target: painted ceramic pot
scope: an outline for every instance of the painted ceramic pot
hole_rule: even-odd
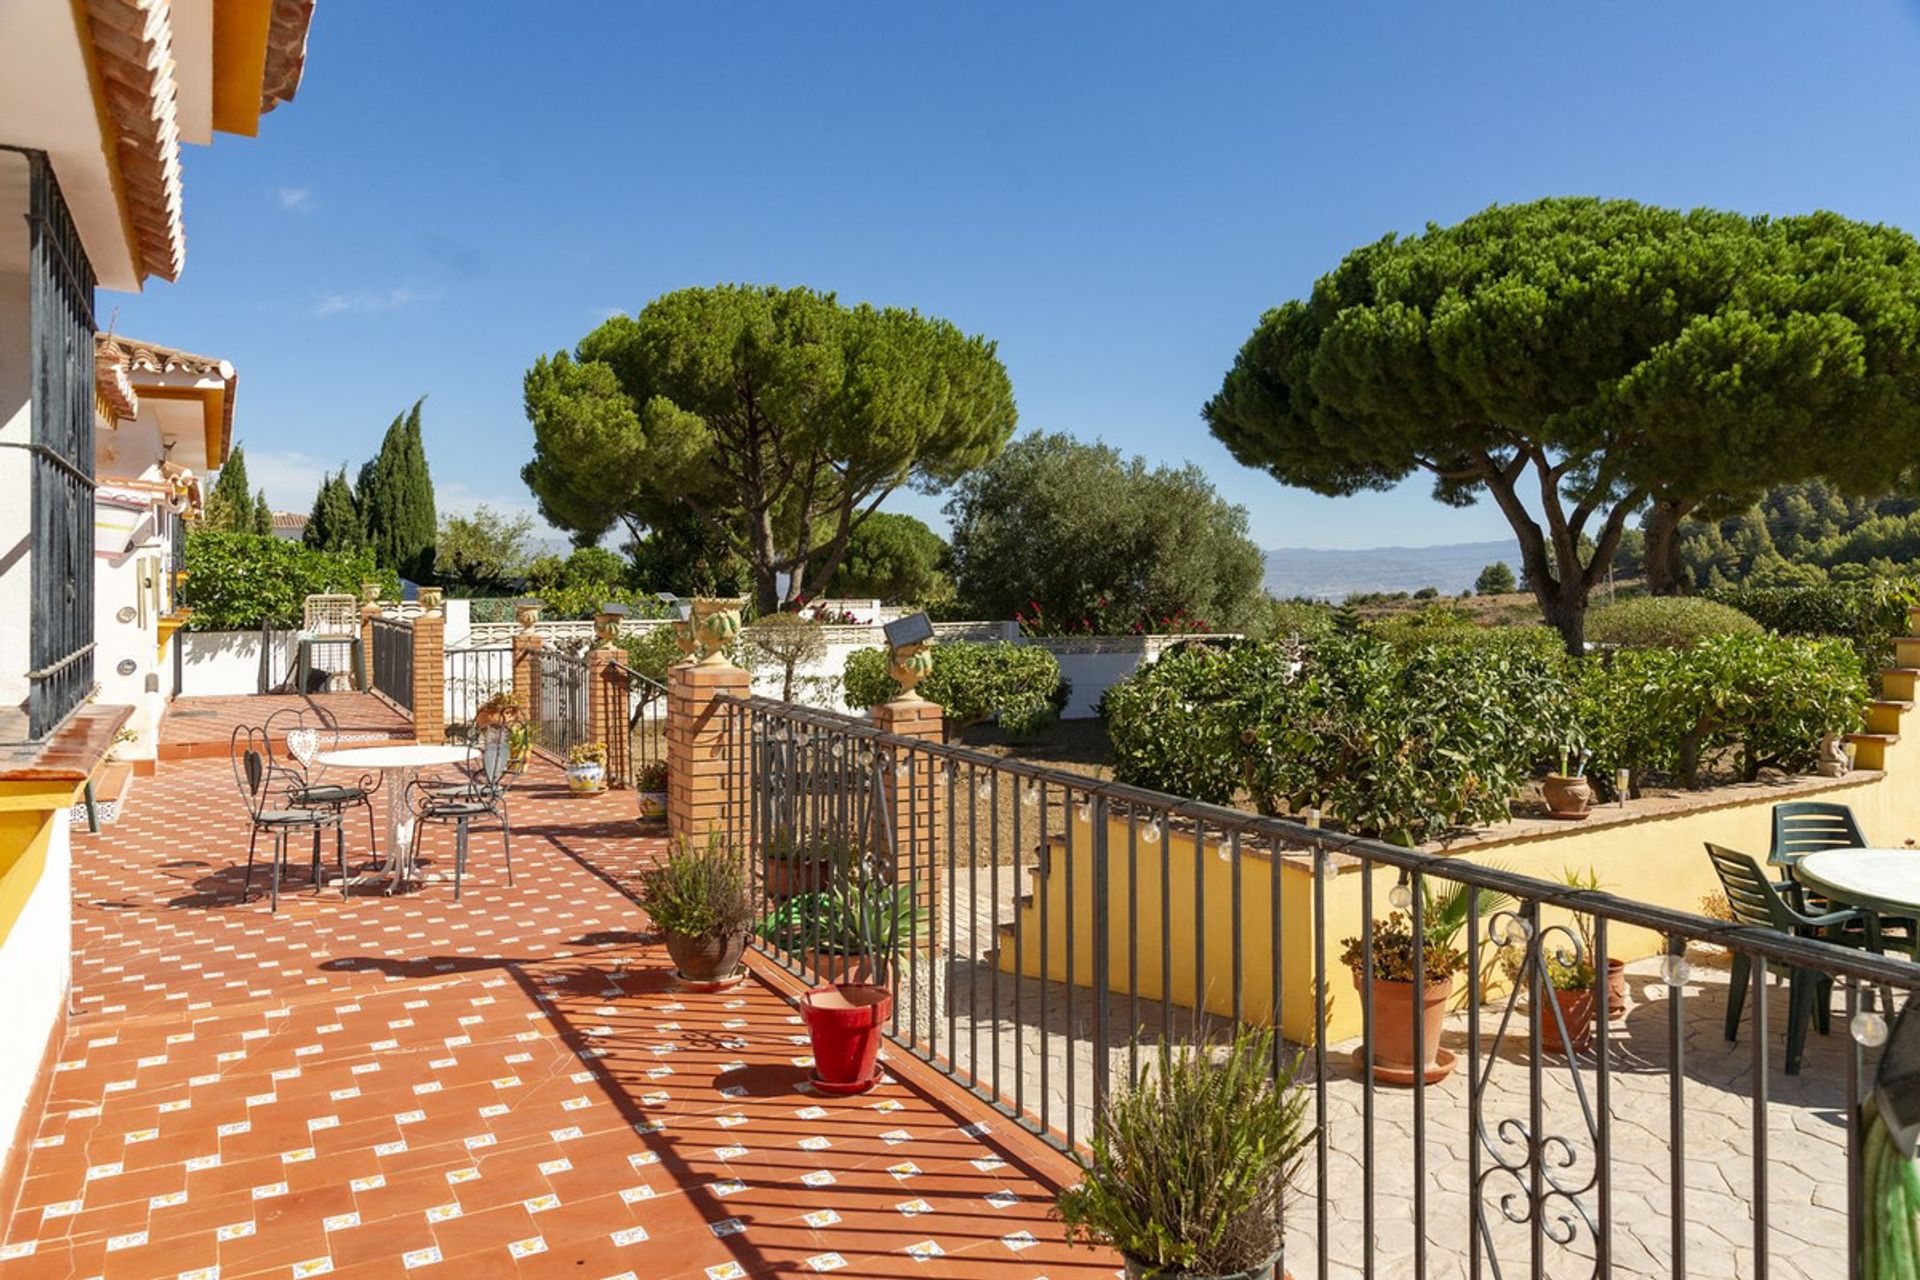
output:
[[[741,629],[740,613],[745,601],[740,598],[696,598],[693,603],[693,625],[704,655],[701,661],[710,665],[725,662],[724,650],[738,635]]]

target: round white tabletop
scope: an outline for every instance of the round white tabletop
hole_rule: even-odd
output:
[[[1802,857],[1793,867],[1793,875],[1800,882],[1835,901],[1888,915],[1920,917],[1920,849],[1849,848],[1825,850]]]
[[[418,769],[466,763],[477,754],[476,749],[465,745],[398,744],[389,746],[373,746],[345,748],[319,753],[315,759],[318,764],[328,767],[370,769]]]
[[[386,746],[351,747],[319,753],[314,759],[318,765],[330,768],[372,770],[381,772],[386,788],[386,817],[389,881],[388,894],[414,875],[414,854],[415,816],[409,804],[408,792],[421,770],[469,763],[478,755],[477,748],[461,745],[398,744]]]

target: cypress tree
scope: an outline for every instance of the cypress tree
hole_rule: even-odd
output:
[[[263,488],[257,491],[252,510],[252,532],[262,536],[273,537],[273,513]]]
[[[255,505],[247,474],[243,447],[236,445],[220,468],[206,503],[203,523],[207,529],[220,532],[253,532],[256,524]]]
[[[325,551],[348,551],[358,549],[365,541],[351,487],[347,482],[344,465],[337,473],[328,473],[318,491],[303,534],[303,541],[308,547]]]
[[[437,520],[432,484],[424,450],[421,426],[422,397],[408,413],[397,416],[388,429],[377,454],[361,470],[356,494],[366,538],[378,562],[414,582],[432,582]]]

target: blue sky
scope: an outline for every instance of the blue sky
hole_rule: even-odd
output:
[[[99,300],[121,332],[231,359],[241,372],[236,431],[275,505],[305,511],[322,469],[365,458],[394,414],[425,393],[427,444],[442,507],[532,507],[517,471],[531,449],[519,381],[535,355],[571,345],[602,318],[680,286],[738,280],[832,288],[846,299],[915,306],[998,340],[1026,428],[1059,429],[1166,461],[1194,460],[1248,512],[1261,545],[1417,545],[1508,536],[1490,504],[1458,512],[1432,503],[1421,485],[1335,502],[1288,489],[1234,464],[1204,430],[1197,413],[1263,309],[1302,292],[1352,246],[1502,202],[1577,193],[1781,213],[1823,208],[1920,230],[1920,11],[1903,4],[1215,4],[543,3],[320,0],[300,97],[263,119],[262,137],[186,149],[188,264],[181,282]],[[913,497],[897,506],[937,520],[939,501]]]

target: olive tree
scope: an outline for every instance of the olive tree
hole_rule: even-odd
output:
[[[1014,430],[1016,411],[1009,379],[992,342],[916,311],[840,303],[831,293],[735,285],[681,290],[660,296],[634,316],[614,316],[584,337],[572,352],[539,358],[525,377],[525,407],[535,433],[534,458],[521,472],[549,520],[588,542],[621,523],[636,541],[688,511],[751,566],[757,612],[770,613],[827,591],[855,530],[897,489],[938,490],[997,454]]]
[[[1886,490],[1920,441],[1920,245],[1905,232],[1824,213],[1777,218],[1655,208],[1628,201],[1567,198],[1490,208],[1456,224],[1355,249],[1303,299],[1286,302],[1263,317],[1203,412],[1210,429],[1242,464],[1262,468],[1284,483],[1335,496],[1390,487],[1418,472],[1433,477],[1435,498],[1459,506],[1490,496],[1516,532],[1523,579],[1571,651],[1580,652],[1589,592],[1605,574],[1632,514],[1647,511],[1646,559],[1655,590],[1672,590],[1672,532],[1686,515],[1745,509],[1770,485],[1821,474],[1847,490]]]

